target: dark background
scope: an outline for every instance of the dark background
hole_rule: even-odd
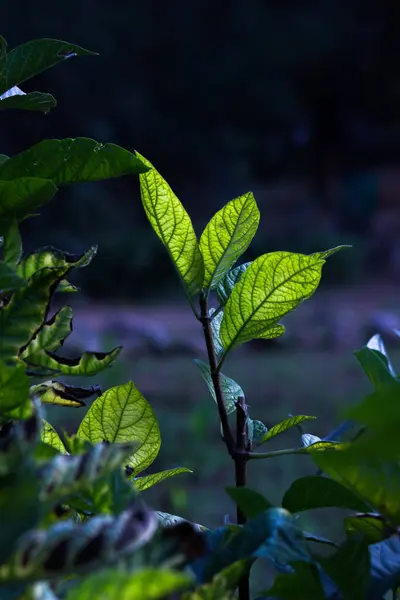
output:
[[[60,1],[0,0],[1,31],[11,47],[39,37],[60,38],[98,52],[99,56],[73,59],[28,82],[24,89],[51,92],[59,105],[47,115],[6,111],[1,116],[1,153],[14,154],[43,139],[85,136],[142,152],[164,176],[187,208],[198,234],[215,211],[231,199],[252,189],[261,210],[261,223],[254,242],[243,261],[269,251],[284,249],[307,253],[346,243],[355,246],[332,257],[324,268],[322,290],[284,320],[288,333],[276,344],[260,341],[240,347],[226,362],[225,373],[237,380],[245,391],[251,417],[273,424],[294,413],[319,416],[306,430],[323,437],[338,423],[340,408],[358,400],[371,389],[352,352],[378,330],[384,333],[395,363],[400,363],[399,343],[391,331],[400,327],[399,296],[400,262],[400,2],[385,0],[237,0],[229,2],[198,0],[112,0],[76,0]],[[98,242],[100,252],[91,265],[73,276],[83,291],[64,300],[75,305],[75,330],[62,351],[107,350],[122,342],[125,351],[117,364],[98,379],[105,389],[132,379],[157,411],[163,442],[157,469],[182,465],[196,470],[193,476],[182,476],[154,489],[154,507],[178,513],[208,525],[221,524],[225,512],[234,513],[222,486],[232,484],[232,466],[220,441],[216,409],[191,359],[205,356],[201,330],[187,306],[166,253],[145,219],[136,178],[63,188],[37,219],[30,219],[21,226],[26,250],[49,244],[77,253]],[[285,457],[251,466],[251,483],[276,503],[294,477],[316,472],[311,463],[304,457]],[[48,419],[73,431],[83,412],[58,409]],[[343,532],[331,532],[325,513],[306,522],[307,529],[338,538]],[[299,432],[294,430],[270,444],[273,449],[300,445]]]

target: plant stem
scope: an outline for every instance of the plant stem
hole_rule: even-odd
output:
[[[264,453],[258,453],[250,452],[246,453],[249,459],[264,459],[273,458],[279,456],[299,454],[309,454],[307,447],[300,447],[298,448],[292,448],[273,451],[268,452]]]
[[[200,315],[199,319],[202,324],[206,345],[211,378],[214,388],[222,429],[224,439],[230,456],[234,459],[236,452],[236,446],[233,434],[229,423],[220,382],[220,375],[216,357],[212,332],[211,325],[211,318],[208,313],[208,302],[207,297],[203,292],[200,296]]]
[[[237,417],[236,428],[236,444],[237,452],[234,457],[235,467],[235,481],[236,487],[245,486],[246,484],[247,466],[249,446],[247,418],[247,408],[244,397],[239,397],[236,406],[236,413]],[[248,571],[239,582],[239,600],[250,600],[250,572]],[[246,516],[241,509],[237,505],[237,523],[241,525],[245,524],[247,520]]]

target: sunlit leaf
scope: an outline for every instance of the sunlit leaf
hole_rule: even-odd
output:
[[[252,192],[249,192],[229,202],[219,211],[215,214],[207,225],[200,239],[200,248],[204,262],[205,274],[203,288],[215,288],[233,265],[249,246],[258,228],[260,214]]]
[[[97,246],[92,246],[85,252],[81,254],[72,254],[50,247],[44,247],[39,250],[25,256],[17,266],[17,274],[24,278],[28,279],[36,272],[46,267],[68,267],[80,268],[87,267],[97,252]]]
[[[157,484],[162,482],[176,475],[184,473],[193,473],[190,469],[179,467],[158,472],[143,476],[133,479],[136,489],[141,492],[152,487]]]
[[[312,295],[316,290],[319,284],[324,260],[315,255],[310,256],[286,252],[274,252],[261,256],[251,263],[233,289],[224,309],[224,316],[221,326],[221,339],[226,353],[238,345],[257,338],[270,339],[280,336],[284,333],[284,327],[278,324],[279,319]]]
[[[20,356],[23,359],[29,359],[29,355],[34,355],[42,350],[54,350],[60,346],[72,331],[72,310],[70,306],[66,306],[61,309],[48,321],[40,328]]]
[[[227,413],[230,414],[235,411],[236,408],[235,403],[239,397],[244,397],[245,395],[241,387],[232,379],[221,373],[219,375],[220,384],[224,399],[224,401]],[[208,365],[199,359],[195,359],[194,362],[198,367],[204,380],[208,387],[210,394],[216,403],[216,395],[210,372],[210,369]]]
[[[45,368],[70,376],[92,376],[109,367],[115,360],[121,351],[122,347],[117,347],[109,352],[84,352],[81,357],[71,358],[62,357],[55,353],[50,351],[40,352],[34,355],[30,355],[26,362],[31,366]]]
[[[50,446],[63,454],[67,453],[65,447],[58,434],[52,425],[46,421],[42,419],[41,439],[44,443]]]
[[[313,420],[317,418],[313,416],[302,415],[298,415],[290,417],[279,423],[270,428],[260,441],[262,443],[294,427],[307,420]]]
[[[46,140],[11,158],[0,167],[0,180],[14,180],[20,177],[35,176],[46,180],[50,179],[57,185],[62,185],[85,181],[96,181],[134,173],[134,174],[146,172],[148,168],[132,153],[114,144],[103,144],[88,138],[69,138],[60,140]]]
[[[59,406],[80,407],[85,405],[84,400],[96,394],[100,395],[98,386],[92,386],[88,388],[72,386],[58,381],[49,380],[33,386],[31,386],[30,391],[31,395],[37,395],[40,399],[42,403],[58,405]]]
[[[94,402],[81,424],[78,431],[78,436],[93,442],[107,441],[120,444],[134,442],[138,444],[138,448],[126,463],[133,468],[135,476],[152,464],[158,454],[161,443],[160,432],[156,418],[151,407],[132,381],[127,384],[115,387],[108,390]]]
[[[25,176],[10,181],[0,180],[0,233],[5,235],[11,223],[15,220],[20,221],[41,206],[51,200],[57,191],[57,188],[51,180]],[[10,159],[0,166],[0,170],[6,166]]]
[[[204,278],[204,265],[198,242],[189,216],[185,209],[168,184],[152,165],[152,164],[138,153],[136,153],[145,165],[152,168],[148,172],[140,175],[140,187],[143,206],[151,226],[167,250],[189,296],[191,298],[200,292]]]
[[[231,269],[223,278],[218,285],[216,290],[218,299],[223,306],[227,301],[232,291],[234,286],[240,279],[243,274],[251,264],[251,262],[247,262]]]
[[[0,362],[0,414],[4,414],[24,404],[29,397],[29,379],[25,373],[25,369],[23,365],[13,366],[9,367]]]

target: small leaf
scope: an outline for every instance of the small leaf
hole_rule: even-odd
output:
[[[171,527],[183,523],[188,523],[188,521],[181,517],[160,511],[154,511],[154,513],[162,527]],[[208,529],[201,525],[195,523],[189,522],[191,526],[195,528],[195,529],[199,531],[204,531]]]
[[[55,449],[62,454],[66,454],[66,450],[64,445],[61,440],[58,434],[52,425],[46,421],[42,419],[41,439],[44,443],[50,446]]]
[[[148,168],[132,153],[114,144],[102,144],[92,139],[86,138],[69,138],[60,140],[46,140],[11,158],[0,167],[0,180],[14,180],[20,177],[34,176],[47,180],[51,179],[55,185],[64,185],[77,182],[97,181],[134,173],[134,174],[146,172]]]
[[[29,357],[43,350],[54,350],[60,346],[72,331],[72,310],[70,306],[65,306],[40,328],[20,356],[23,359],[29,359]]]
[[[19,352],[23,350],[41,326],[46,317],[50,300],[58,283],[68,273],[68,268],[60,268],[56,269],[43,269],[32,276],[28,282],[17,290],[6,307],[0,310],[0,359],[6,361],[16,358]]]
[[[183,473],[193,473],[190,469],[179,467],[180,468],[175,468],[135,478],[133,480],[136,489],[141,492],[152,487],[157,484],[162,482],[176,475]]]
[[[249,440],[252,445],[256,446],[261,444],[264,437],[267,433],[268,429],[265,424],[258,420],[253,420],[249,418],[247,419]]]
[[[92,246],[85,252],[81,254],[71,254],[49,246],[43,248],[24,257],[17,267],[17,274],[26,279],[28,279],[36,272],[46,267],[69,267],[80,268],[87,267],[97,252],[97,246]]]
[[[22,177],[11,181],[0,180],[0,233],[4,234],[14,220],[20,221],[22,220],[41,206],[51,200],[57,191],[57,188],[51,180],[34,177]],[[11,159],[0,166],[0,172],[7,164]]]
[[[5,235],[4,243],[3,248],[3,257],[5,262],[9,265],[14,268],[16,267],[21,257],[22,253],[22,244],[18,226],[17,222],[13,221]]]
[[[36,111],[40,111],[46,114],[58,104],[55,99],[51,94],[38,92],[30,92],[32,93],[13,94],[9,96],[3,95],[0,99],[0,110],[11,109],[29,110]]]
[[[113,443],[127,443],[134,442],[138,443],[138,448],[128,461],[127,464],[133,468],[136,475],[152,464],[159,452],[161,441],[157,420],[151,407],[144,397],[132,382],[109,389],[103,395],[96,399],[81,423],[77,435],[92,442],[100,442],[106,440]]]
[[[117,347],[109,352],[84,352],[81,357],[71,358],[62,357],[55,353],[50,351],[40,352],[29,356],[29,360],[25,360],[30,366],[46,368],[69,376],[92,376],[109,367],[115,360],[123,347]]]
[[[215,353],[218,362],[220,360],[223,354],[224,350],[221,340],[220,335],[220,330],[223,317],[223,310],[214,315],[215,311],[214,307],[209,310],[209,315],[211,318],[211,328]]]
[[[395,375],[386,355],[379,350],[366,346],[361,349],[361,350],[354,352],[366,375],[367,375],[375,389],[392,382]]]
[[[142,203],[148,219],[153,229],[167,250],[189,297],[192,298],[200,292],[204,278],[204,265],[198,242],[189,216],[185,209],[168,184],[156,170],[153,165],[138,153],[136,153],[143,163],[152,169],[146,173],[140,175],[140,184]]]
[[[259,257],[249,266],[233,289],[224,309],[224,316],[221,326],[221,338],[226,354],[234,347],[253,339],[271,339],[284,334],[284,327],[278,324],[278,320],[312,295],[316,290],[319,284],[324,260],[315,255],[310,256],[285,252],[273,252]]]
[[[99,394],[99,390],[98,386],[94,386],[87,388],[73,386],[62,383],[62,382],[50,380],[30,387],[30,391],[31,395],[37,395],[40,399],[42,403],[58,405],[59,406],[80,407],[85,405],[84,399],[91,397],[95,394]]]
[[[235,411],[236,407],[235,403],[239,397],[244,397],[245,395],[241,387],[232,379],[220,373],[219,376],[227,414],[231,414]],[[209,389],[211,395],[216,403],[216,397],[209,366],[199,359],[193,360],[200,370],[201,374]]]
[[[259,443],[263,443],[276,436],[294,427],[307,420],[313,420],[317,418],[313,416],[302,415],[298,415],[290,417],[279,423],[270,428],[260,441]]]
[[[226,274],[217,287],[217,296],[219,301],[222,305],[226,304],[235,284],[238,282],[243,274],[251,264],[251,262],[246,262],[232,269]]]
[[[13,268],[3,261],[0,261],[0,294],[4,294],[15,291],[22,286],[24,282],[23,279],[18,276]]]
[[[205,274],[203,287],[214,289],[220,282],[232,266],[249,246],[258,228],[260,214],[252,192],[249,192],[229,202],[219,211],[215,214],[207,225],[200,239],[200,250],[204,259]]]
[[[250,519],[256,517],[273,506],[262,494],[242,485],[241,487],[229,487],[225,489],[228,494],[249,520]]]
[[[10,411],[19,407],[25,403],[29,397],[29,379],[25,373],[25,369],[23,365],[13,366],[9,367],[0,362],[0,415],[8,413]]]
[[[319,508],[334,507],[348,508],[352,510],[361,512],[369,510],[369,505],[362,500],[352,491],[340,483],[330,478],[319,476],[307,476],[295,480],[286,492],[282,501],[282,507],[292,513]]]
[[[0,86],[0,94],[2,94],[12,87],[20,84],[47,69],[66,59],[74,56],[89,55],[96,54],[78,46],[62,41],[50,39],[37,39],[18,46],[9,52],[6,58],[6,69],[4,80]]]

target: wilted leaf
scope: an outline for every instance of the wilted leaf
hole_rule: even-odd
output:
[[[107,441],[120,444],[134,442],[138,444],[138,448],[126,463],[133,468],[135,476],[152,464],[159,452],[161,441],[159,428],[154,412],[144,397],[132,382],[129,383],[109,389],[95,401],[84,418],[78,430],[78,436],[93,442]]]
[[[61,309],[48,321],[40,328],[20,356],[23,359],[29,359],[29,355],[34,355],[43,350],[54,350],[60,346],[72,331],[72,310],[70,306],[66,306]]]
[[[200,248],[204,262],[205,274],[203,287],[212,289],[216,287],[239,257],[243,254],[250,244],[258,228],[260,214],[252,192],[249,192],[229,202],[219,211],[215,214],[207,225],[200,239]]]
[[[46,421],[42,419],[41,439],[44,443],[50,446],[55,449],[62,454],[66,454],[66,449],[58,434],[52,425]]]
[[[204,278],[204,268],[203,259],[190,217],[168,184],[152,165],[152,164],[138,153],[135,154],[152,170],[140,175],[140,187],[143,206],[151,226],[167,250],[176,269],[182,281],[189,298],[191,298],[200,292]]]
[[[294,481],[284,495],[282,502],[282,507],[292,513],[319,508],[332,507],[338,507],[347,508],[358,512],[369,510],[368,504],[364,502],[353,492],[335,480],[326,477],[318,476],[305,476]]]
[[[179,467],[180,468],[175,468],[135,478],[132,480],[134,483],[137,490],[142,492],[147,489],[170,478],[182,473],[190,473],[194,472],[187,468]]]
[[[313,420],[317,418],[313,416],[302,415],[298,415],[290,417],[279,423],[270,428],[260,441],[262,443],[276,436],[293,427],[294,427],[307,420]]]
[[[69,376],[92,376],[110,366],[115,360],[123,347],[117,347],[109,352],[84,352],[82,356],[74,358],[68,358],[62,357],[55,353],[50,351],[40,352],[29,356],[29,360],[26,361],[30,366],[46,368]]]
[[[60,405],[58,406],[80,407],[85,405],[84,399],[88,398],[95,394],[99,394],[100,389],[96,386],[92,386],[88,388],[78,387],[62,383],[62,382],[50,380],[30,387],[30,391],[31,395],[37,395],[40,399],[42,403]]]

